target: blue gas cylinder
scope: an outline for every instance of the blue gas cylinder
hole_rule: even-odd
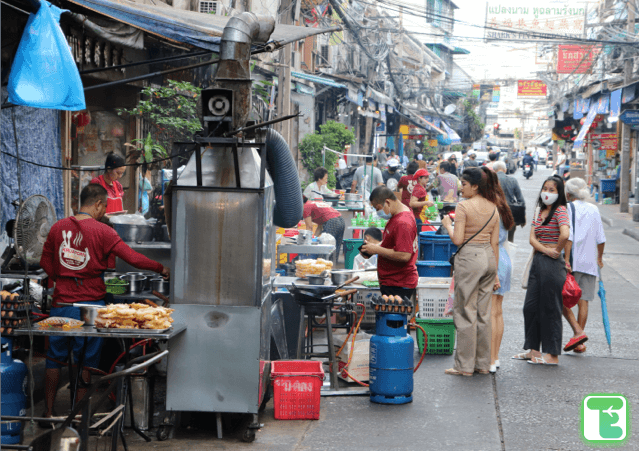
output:
[[[370,399],[374,403],[395,404],[404,404],[412,401],[414,358],[414,340],[407,332],[407,314],[376,312],[376,335],[371,338],[370,343],[369,371]]]
[[[27,369],[25,364],[19,360],[14,360],[12,355],[13,349],[13,340],[8,338],[2,337],[1,342],[1,357],[0,368],[1,378],[0,382],[1,386],[1,414],[11,416],[26,416],[26,399]],[[21,437],[21,422],[17,421],[3,422],[0,428],[1,433],[0,440],[0,444],[19,444]]]

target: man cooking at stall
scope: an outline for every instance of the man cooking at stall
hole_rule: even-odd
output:
[[[40,265],[55,284],[51,317],[64,317],[80,320],[80,308],[72,305],[77,301],[85,304],[104,305],[106,290],[102,276],[107,267],[107,261],[110,255],[115,255],[138,269],[154,271],[168,279],[170,272],[168,268],[134,251],[126,245],[112,228],[100,221],[106,213],[108,200],[107,190],[98,184],[90,184],[82,190],[80,197],[81,207],[76,215],[57,221],[52,227],[44,245]],[[53,409],[60,373],[61,364],[47,359],[45,378],[45,397],[46,409],[42,417],[50,417],[54,414]],[[67,357],[69,337],[49,337],[48,357],[58,361],[66,361]],[[98,366],[102,344],[102,338],[86,338],[86,349],[84,359],[84,366],[94,368]],[[74,355],[77,362],[84,343],[84,339],[72,338]],[[83,370],[82,377],[85,382],[89,381],[89,370]],[[79,400],[84,395],[85,390],[78,390]]]
[[[371,255],[378,255],[377,273],[382,295],[397,295],[411,299],[415,293],[418,280],[418,275],[416,264],[418,253],[418,242],[417,227],[412,211],[401,202],[390,189],[385,186],[381,186],[374,189],[370,196],[371,205],[375,208],[380,216],[389,219],[383,234],[383,241],[379,244],[373,244],[365,241],[361,251]]]

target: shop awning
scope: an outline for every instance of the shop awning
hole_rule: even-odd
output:
[[[583,125],[578,134],[573,144],[573,148],[581,148],[584,143],[584,139],[597,114],[597,103],[592,103]]]
[[[314,83],[336,88],[342,88],[346,89],[348,87],[344,84],[338,83],[333,80],[310,74],[299,72],[292,71],[291,74],[294,77],[306,80]]]
[[[466,49],[459,47],[454,47],[454,49],[451,53],[454,55],[465,54],[470,54],[470,51]]]
[[[160,36],[176,43],[184,43],[215,52],[219,51],[219,45],[223,30],[230,17],[183,10],[159,3],[155,5],[137,3],[127,0],[69,0],[73,3],[155,35]],[[326,29],[277,24],[270,41],[278,47],[315,35],[333,31],[342,30],[339,26]]]

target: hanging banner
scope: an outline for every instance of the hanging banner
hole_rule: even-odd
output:
[[[500,86],[494,86],[493,89],[492,98],[492,102],[499,102],[500,98]]]
[[[590,69],[596,57],[601,51],[601,47],[592,45],[587,45],[583,46],[579,45],[558,45],[557,62],[557,68],[556,72],[559,74],[584,74]]]
[[[531,7],[526,2],[488,2],[486,9],[485,41],[514,40],[542,41],[549,40],[556,40],[560,36],[582,39],[584,34],[584,24],[585,8],[570,1],[560,2],[552,2],[548,0],[534,2],[535,7]],[[511,5],[513,3],[519,3],[519,6],[505,6],[505,4]]]
[[[584,139],[597,114],[597,110],[596,105],[593,104],[589,111],[584,123],[577,136],[574,142],[573,148],[581,148],[584,143]]]
[[[598,100],[597,105],[597,114],[608,114],[609,112],[609,102],[610,96],[606,94],[607,95],[601,95]]]
[[[518,80],[518,88],[517,93],[518,97],[546,97],[547,93],[547,85],[540,80]]]
[[[622,103],[627,103],[635,99],[636,85],[637,84],[633,84],[633,85],[623,88],[622,95]]]
[[[449,139],[451,139],[451,144],[460,144],[461,142],[460,136],[452,129],[450,128],[446,122],[442,121],[442,125],[448,135]]]
[[[591,99],[589,98],[585,99],[583,99],[581,103],[581,112],[583,113],[587,113],[590,111],[590,107]]]
[[[573,119],[577,120],[582,118],[583,117],[583,113],[581,111],[581,99],[576,99],[575,101],[574,99],[573,110]]]
[[[610,118],[614,118],[619,116],[620,112],[621,105],[622,89],[619,89],[612,92],[610,96]]]

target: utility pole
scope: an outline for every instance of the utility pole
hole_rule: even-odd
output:
[[[626,213],[629,212],[630,173],[630,145],[632,130],[629,125],[624,123],[622,127],[621,167],[620,168],[620,212]],[[630,36],[634,35],[635,19],[635,8],[630,6],[630,1],[627,1],[627,32]],[[628,84],[632,80],[633,58],[626,58],[625,63],[624,72],[625,84]]]
[[[291,107],[291,74],[292,52],[292,44],[287,44],[279,53],[279,63],[277,72],[278,78],[278,93],[276,105],[279,118],[290,115]],[[293,23],[293,5],[296,0],[281,0],[280,23],[289,25]],[[290,121],[283,121],[278,124],[279,131],[282,135],[284,139],[292,149],[291,142]]]

